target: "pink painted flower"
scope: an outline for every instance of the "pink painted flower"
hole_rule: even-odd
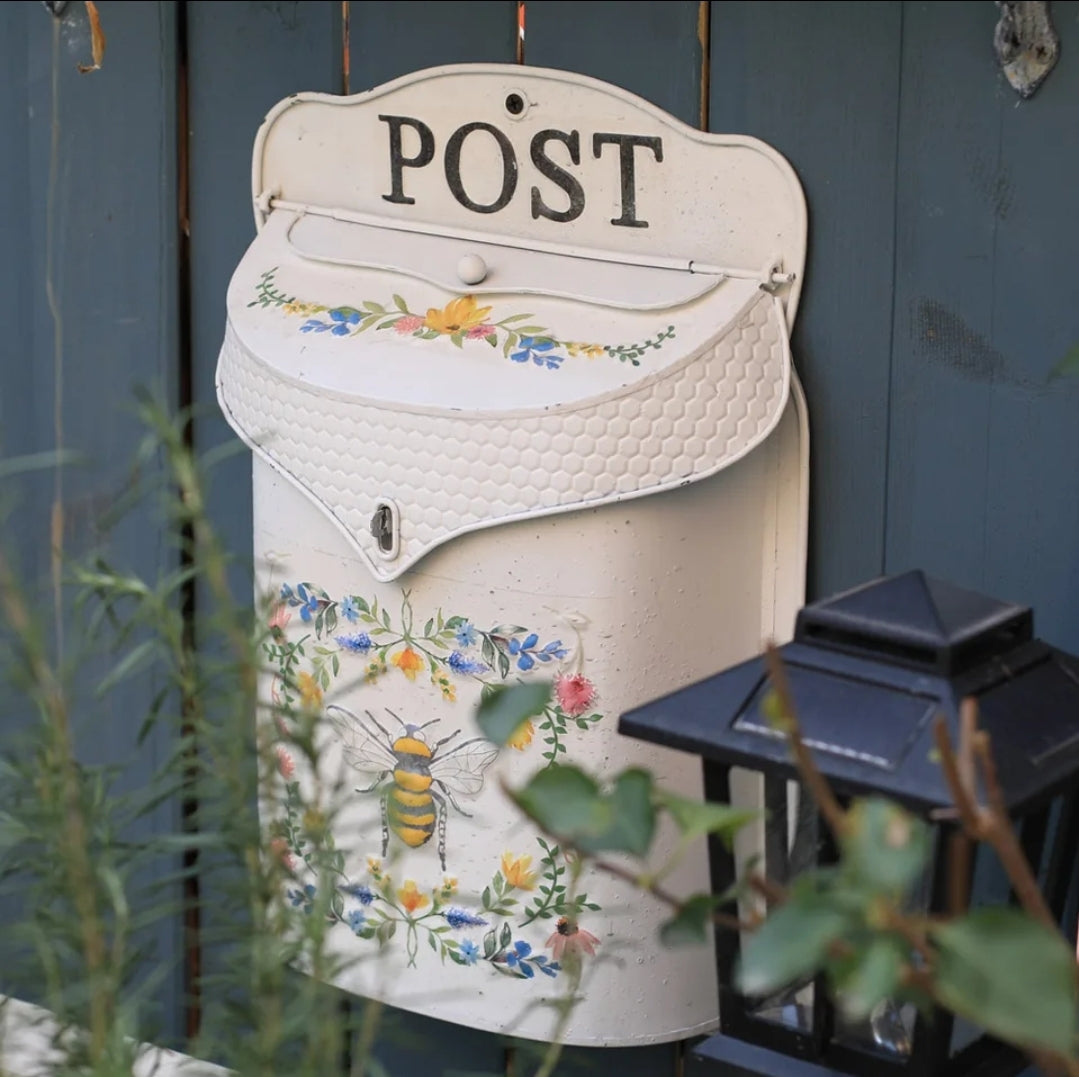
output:
[[[576,922],[566,917],[558,919],[555,932],[546,940],[545,947],[551,949],[554,960],[562,960],[564,955],[577,953],[595,956],[595,946],[600,945],[600,940],[591,933],[580,928]]]
[[[466,334],[467,339],[483,339],[495,332],[495,328],[491,325],[485,324],[480,324],[469,328]]]
[[[295,866],[294,858],[288,849],[288,845],[286,839],[282,837],[276,837],[270,840],[270,849],[285,869],[290,871],[294,870]]]
[[[289,781],[293,777],[295,769],[294,762],[289,752],[280,746],[277,746],[276,751],[278,762],[278,769],[282,777]]]
[[[278,603],[274,608],[272,613],[268,621],[268,627],[276,634],[284,629],[291,619],[291,613],[284,603]]]
[[[424,325],[424,318],[414,315],[404,315],[395,322],[393,326],[395,332],[401,335],[408,335],[413,333]]]
[[[555,693],[559,705],[566,714],[571,717],[577,717],[581,715],[593,705],[596,697],[595,689],[591,681],[580,674],[568,675],[562,674],[555,680]]]

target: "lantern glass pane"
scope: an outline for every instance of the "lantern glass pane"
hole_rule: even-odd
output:
[[[853,1018],[844,1013],[841,997],[836,1007],[834,1040],[838,1043],[895,1060],[906,1059],[912,1051],[917,1010],[914,1005],[892,998],[887,998],[878,1003],[867,1017]],[[932,844],[923,872],[902,903],[903,910],[907,915],[923,916],[932,912],[934,896],[934,869],[938,861],[939,843],[944,840],[939,828],[932,828]],[[913,967],[920,967],[924,962],[913,949],[908,960]]]
[[[818,840],[818,820],[811,802],[796,782],[735,768],[730,776],[733,803],[762,811],[761,818],[740,833],[735,844],[735,857],[739,878],[747,871],[753,871],[782,886],[786,886],[799,874],[816,863]],[[770,996],[746,999],[748,1011],[755,1017],[797,1030],[810,1031],[813,1026],[814,983],[809,980],[792,985]],[[768,902],[756,891],[746,894],[739,905],[742,918],[768,912]]]

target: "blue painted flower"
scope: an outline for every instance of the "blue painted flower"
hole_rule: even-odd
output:
[[[354,653],[365,654],[372,648],[373,644],[371,639],[368,634],[363,632],[347,635],[338,635],[334,637],[336,642],[344,649]]]
[[[461,940],[459,950],[460,954],[465,960],[468,965],[475,965],[479,956],[479,949],[476,943],[471,940]]]
[[[313,594],[308,592],[304,584],[300,584],[297,589],[297,593],[300,600],[300,613],[301,617],[304,622],[311,622],[312,616],[318,614],[320,606],[319,599]]]
[[[470,659],[459,651],[454,651],[450,655],[447,661],[451,669],[455,672],[464,674],[485,672],[488,668],[485,663]]]
[[[353,909],[348,912],[346,919],[349,927],[353,932],[358,934],[365,925],[366,915],[362,909]]]
[[[534,970],[527,962],[527,958],[531,955],[532,949],[529,943],[519,940],[513,943],[513,948],[506,954],[505,961],[508,967],[516,969],[527,978],[534,978]]]
[[[467,621],[457,627],[455,634],[456,640],[460,648],[465,649],[469,648],[477,642],[478,635],[477,631],[472,623]]]
[[[349,307],[333,309],[329,311],[329,316],[334,323],[332,333],[339,336],[349,335],[352,326],[357,325],[360,321],[360,313]]]
[[[300,328],[301,333],[324,332],[332,328],[333,323],[324,322],[319,319],[312,318],[307,320]]]
[[[554,979],[561,968],[559,962],[550,962],[544,957],[537,957],[534,962],[541,972]]]
[[[296,604],[291,586],[286,583],[281,585],[280,596],[281,600],[288,601],[291,606]]]
[[[316,894],[316,888],[311,884],[306,884],[302,891],[298,890],[288,890],[287,895],[293,907],[303,907],[303,910],[306,914],[311,912]]]
[[[342,616],[351,623],[357,622],[360,612],[353,596],[346,596],[340,602],[339,609]]]
[[[520,348],[510,354],[511,360],[520,363],[532,361],[535,365],[557,370],[566,357],[550,353],[557,346],[553,340],[523,335],[520,339]]]
[[[523,671],[531,670],[535,665],[537,661],[545,663],[557,658],[565,658],[567,653],[560,640],[556,640],[537,650],[539,639],[538,634],[531,633],[522,641],[514,638],[509,641],[508,648],[509,654],[517,659],[517,668]]]
[[[342,892],[356,899],[364,906],[370,905],[375,900],[375,894],[368,886],[359,884],[353,884],[341,888]]]
[[[487,921],[470,913],[465,909],[455,906],[447,910],[444,914],[445,918],[452,928],[456,929],[460,929],[467,926],[483,926],[487,924]]]

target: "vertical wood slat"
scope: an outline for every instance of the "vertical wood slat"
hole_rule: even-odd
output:
[[[811,435],[810,598],[822,596],[879,574],[883,563],[893,274],[892,260],[901,25],[901,6],[897,1],[870,5],[775,3],[761,4],[736,0],[712,4],[710,123],[712,131],[750,134],[767,142],[787,157],[804,187],[809,208],[809,243],[804,289],[792,341],[793,357],[808,396]]]
[[[605,1],[584,6],[572,0],[540,0],[526,5],[526,27],[524,55],[526,65],[565,69],[596,77],[636,93],[695,127],[700,120],[701,46],[698,38],[699,4],[694,0],[651,0],[629,4]]]
[[[898,238],[887,551],[888,571],[917,566],[955,582],[1035,606],[1039,634],[1068,649],[1079,647],[1079,506],[1072,479],[1079,464],[1079,377],[1052,378],[1053,368],[1079,339],[1069,267],[1079,238],[1079,219],[1074,211],[1075,149],[1064,135],[1079,123],[1079,68],[1061,62],[1031,100],[1022,102],[1001,76],[990,48],[997,11],[979,5],[910,3],[906,6],[897,231]],[[1063,49],[1079,47],[1076,3],[1052,7]]]
[[[131,412],[131,389],[140,383],[170,403],[175,400],[176,342],[175,38],[171,4],[100,4],[109,45],[101,70],[81,75],[75,66],[92,58],[84,5],[69,5],[58,23],[38,4],[4,4],[0,14],[0,227],[4,242],[0,281],[5,297],[5,361],[0,364],[0,450],[7,456],[64,446],[85,460],[55,477],[41,472],[22,485],[23,501],[5,530],[31,590],[38,586],[42,622],[53,614],[48,577],[51,538],[61,539],[63,561],[97,550],[118,568],[153,580],[175,567],[175,547],[148,504],[112,525],[109,512],[130,487],[135,454],[145,431]],[[159,686],[153,673],[132,677],[97,703],[93,687],[118,659],[106,630],[91,640],[78,636],[67,592],[60,602],[64,654],[89,658],[73,682],[71,715],[80,762],[121,766],[118,793],[139,789],[168,756],[173,731],[161,724],[139,745],[137,736]],[[142,998],[142,1033],[171,1038],[178,1034],[179,956],[175,922],[161,919],[138,940],[149,947],[143,973],[161,977],[153,998]],[[161,862],[130,880],[135,903],[175,900],[174,889],[150,891],[174,865]],[[176,830],[177,804],[170,800],[142,818],[127,837],[140,840]],[[45,294],[50,239],[52,275],[61,330],[57,337]],[[5,986],[39,998],[43,980],[12,982],[13,969],[4,967]],[[25,716],[0,712],[0,728],[8,738]],[[57,129],[53,162],[54,73]],[[11,915],[27,918],[25,903]],[[50,238],[47,220],[51,199],[53,218]],[[149,484],[162,476],[143,473]]]
[[[342,5],[338,0],[298,3],[233,2],[225,4],[193,0],[182,5],[188,60],[188,164],[190,239],[190,356],[194,447],[201,454],[232,446],[236,451],[222,459],[208,476],[207,514],[226,548],[236,559],[229,581],[235,601],[243,606],[252,604],[251,458],[221,417],[215,400],[214,375],[225,323],[225,297],[232,273],[255,234],[250,192],[251,153],[256,132],[267,111],[288,94],[304,90],[335,92],[343,86]],[[200,854],[198,947],[188,958],[201,963],[202,995],[189,1009],[189,1024],[199,1023],[209,1040],[229,1034],[230,1008],[215,979],[228,972],[229,926],[237,911],[229,889],[238,885],[237,868],[224,868],[206,854]],[[211,659],[215,641],[206,618],[212,603],[201,588],[195,595],[196,642]],[[252,784],[256,762],[253,736],[250,755]]]
[[[474,0],[465,4],[432,2],[428,0],[396,0],[391,4],[378,0],[350,0],[350,59],[352,92],[360,92],[410,72],[433,66],[455,63],[489,62],[510,63],[515,61],[517,32],[517,3],[513,0]]]

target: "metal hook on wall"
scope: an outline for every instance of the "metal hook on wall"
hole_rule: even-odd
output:
[[[1060,43],[1049,13],[1049,4],[1043,0],[996,0],[1001,13],[994,34],[994,48],[1004,74],[1011,86],[1025,99],[1033,95],[1052,70],[1059,57]]]

